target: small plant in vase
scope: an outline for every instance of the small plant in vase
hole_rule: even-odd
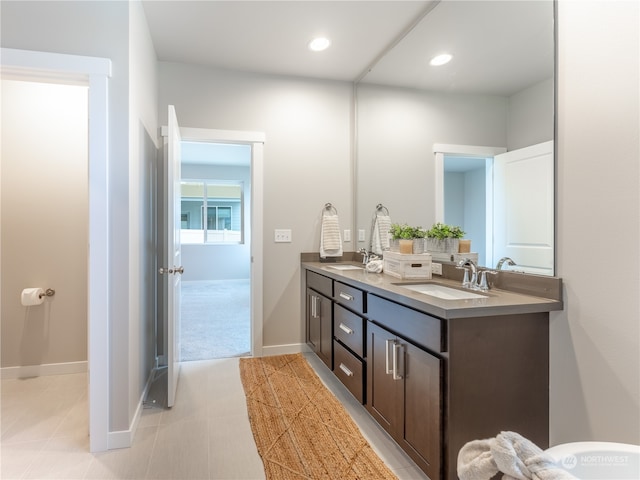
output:
[[[426,232],[420,227],[413,227],[406,224],[401,224],[395,223],[391,225],[390,232],[392,250],[398,251],[401,253],[423,253],[424,249],[424,239]]]
[[[459,241],[466,233],[458,226],[449,225],[438,222],[433,225],[426,233],[427,241],[427,251],[450,253],[457,253],[459,248]]]

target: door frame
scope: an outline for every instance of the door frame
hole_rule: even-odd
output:
[[[435,222],[444,222],[444,159],[447,155],[476,158],[480,161],[491,158],[508,150],[503,147],[496,147],[465,145],[446,144],[433,144],[435,171],[434,179],[435,183]],[[492,241],[493,221],[493,181],[491,172],[487,172],[486,177],[486,188],[487,192],[486,201],[486,257],[488,262],[492,257],[493,253]]]
[[[108,101],[108,80],[111,75],[111,59],[103,58],[1,48],[0,54],[2,73],[25,79],[37,79],[62,83],[88,85],[88,167],[89,213],[88,292],[88,387],[90,452],[108,451],[109,427],[109,369],[110,365],[109,348],[109,243],[108,173],[109,156]]]
[[[251,293],[251,355],[258,357],[263,356],[263,241],[264,215],[263,204],[264,192],[263,179],[264,175],[263,162],[263,149],[266,135],[262,132],[198,128],[180,127],[182,141],[240,144],[251,146],[251,250],[251,272],[250,277]],[[168,128],[164,125],[161,130],[163,136],[168,136]]]

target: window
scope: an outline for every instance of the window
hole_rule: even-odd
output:
[[[237,244],[244,243],[243,186],[242,182],[232,182],[212,180],[182,180],[181,185],[181,243],[188,244]]]

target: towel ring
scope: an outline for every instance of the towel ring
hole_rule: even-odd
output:
[[[387,216],[389,215],[389,213],[388,208],[381,204],[378,204],[374,213],[374,216],[376,216],[381,213]]]
[[[329,213],[333,213],[337,215],[338,213],[336,208],[330,203],[326,203],[324,207],[323,214],[323,215],[328,212]]]

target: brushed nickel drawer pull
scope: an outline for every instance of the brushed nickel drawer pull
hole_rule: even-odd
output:
[[[355,298],[353,296],[343,292],[340,292],[339,296],[344,299],[350,301],[351,301]]]
[[[351,334],[353,334],[353,330],[347,326],[342,323],[340,323],[339,328],[345,332],[346,333],[350,335]]]
[[[339,367],[346,375],[350,377],[354,375],[352,371],[342,363],[341,363]]]
[[[393,380],[399,380],[403,378],[403,376],[399,373],[398,372],[398,352],[402,349],[402,345],[398,343],[394,342],[393,347],[393,373],[392,371]]]
[[[385,340],[385,368],[386,374],[392,374],[393,372],[391,367],[390,352],[390,346],[394,345],[395,341],[392,339],[389,339]]]

